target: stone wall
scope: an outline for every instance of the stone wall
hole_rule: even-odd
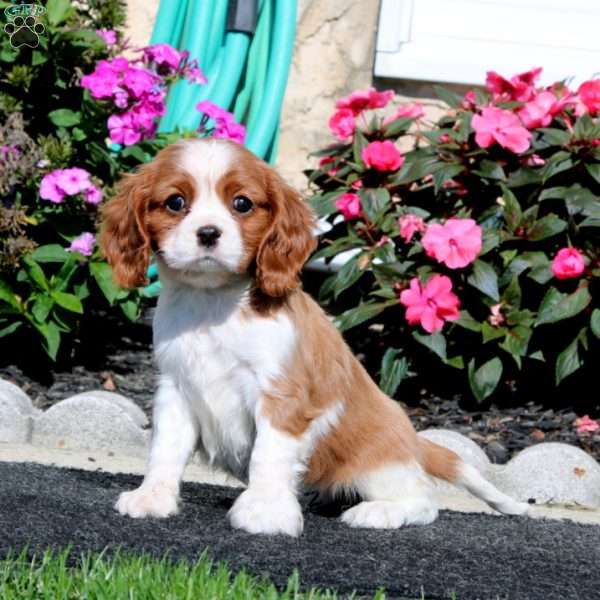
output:
[[[333,110],[336,99],[356,89],[363,89],[373,84],[373,66],[379,4],[379,0],[299,0],[297,30],[295,48],[282,115],[280,140],[277,167],[289,181],[300,189],[306,188],[306,180],[302,172],[312,162],[306,157],[310,152],[333,141],[326,124]],[[144,45],[149,40],[159,0],[128,0],[128,35],[134,45]],[[420,96],[428,113],[434,112],[440,104],[422,98],[426,92],[421,88],[407,87],[399,82],[379,82],[378,87],[395,87],[405,96]]]

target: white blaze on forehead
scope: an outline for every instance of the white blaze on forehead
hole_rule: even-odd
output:
[[[200,195],[206,192],[207,188],[212,188],[213,192],[219,180],[232,166],[234,161],[234,150],[230,144],[214,139],[209,140],[187,140],[182,142],[178,158],[182,167],[193,177]]]

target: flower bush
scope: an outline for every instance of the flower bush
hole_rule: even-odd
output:
[[[187,54],[163,43],[137,50],[128,47],[119,28],[124,22],[124,6],[119,0],[91,0],[83,4],[63,0],[47,0],[44,32],[37,48],[11,46],[9,36],[0,37],[0,342],[4,348],[18,340],[21,346],[40,339],[47,354],[56,360],[62,341],[72,341],[79,328],[97,312],[113,308],[132,321],[139,315],[143,294],[141,290],[125,291],[114,287],[111,269],[100,254],[95,237],[102,202],[111,195],[120,174],[149,159],[158,149],[182,136],[217,135],[243,141],[244,129],[230,114],[207,102],[197,108],[204,113],[199,130],[164,134],[157,133],[158,120],[166,111],[165,98],[170,85],[183,78],[199,86],[207,81],[195,62]],[[71,344],[63,343],[63,356],[68,356]]]
[[[314,193],[309,200],[326,228],[315,257],[328,261],[345,252],[342,267],[324,281],[319,298],[337,310],[336,324],[358,340],[375,339],[367,355],[377,354],[381,386],[392,395],[409,376],[431,385],[443,380],[445,394],[460,393],[467,382],[477,401],[526,390],[529,375],[557,386],[577,372],[591,383],[593,351],[598,351],[600,332],[600,124],[600,80],[590,80],[573,90],[563,81],[547,87],[537,85],[541,68],[508,78],[489,71],[485,89],[471,91],[462,97],[440,87],[437,92],[449,107],[437,123],[426,123],[421,105],[392,106],[392,92],[359,91],[339,100],[328,126],[339,141],[317,152],[319,167],[306,171]]]

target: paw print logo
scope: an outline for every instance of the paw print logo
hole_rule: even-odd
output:
[[[19,48],[23,46],[27,46],[31,48],[36,48],[39,43],[39,36],[44,33],[45,29],[44,25],[38,22],[35,17],[30,15],[26,17],[20,16],[15,17],[12,22],[7,23],[4,27],[4,31],[10,36],[10,43],[13,48]]]

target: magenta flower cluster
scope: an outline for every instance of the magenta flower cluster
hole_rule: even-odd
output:
[[[76,167],[64,169],[57,169],[45,175],[42,179],[39,192],[42,199],[47,200],[55,204],[59,204],[63,202],[66,196],[74,196],[82,193],[84,201],[89,204],[96,205],[100,203],[102,199],[102,191],[91,182],[90,173],[83,169]]]
[[[205,100],[196,105],[196,109],[203,113],[199,128],[200,132],[210,133],[213,137],[230,139],[243,145],[245,137],[245,127],[241,124],[236,122],[233,114],[223,109],[217,105],[209,101]],[[209,132],[209,119],[213,124],[213,128]]]
[[[188,61],[188,52],[180,52],[167,44],[157,44],[143,49],[139,59],[131,61],[121,56],[99,62],[93,72],[81,78],[81,86],[89,90],[94,99],[105,101],[114,104],[115,113],[110,116],[107,123],[111,141],[126,147],[155,136],[158,118],[166,113],[165,99],[168,85],[175,78],[183,77],[194,83],[206,83],[206,79],[199,68],[196,61]]]

